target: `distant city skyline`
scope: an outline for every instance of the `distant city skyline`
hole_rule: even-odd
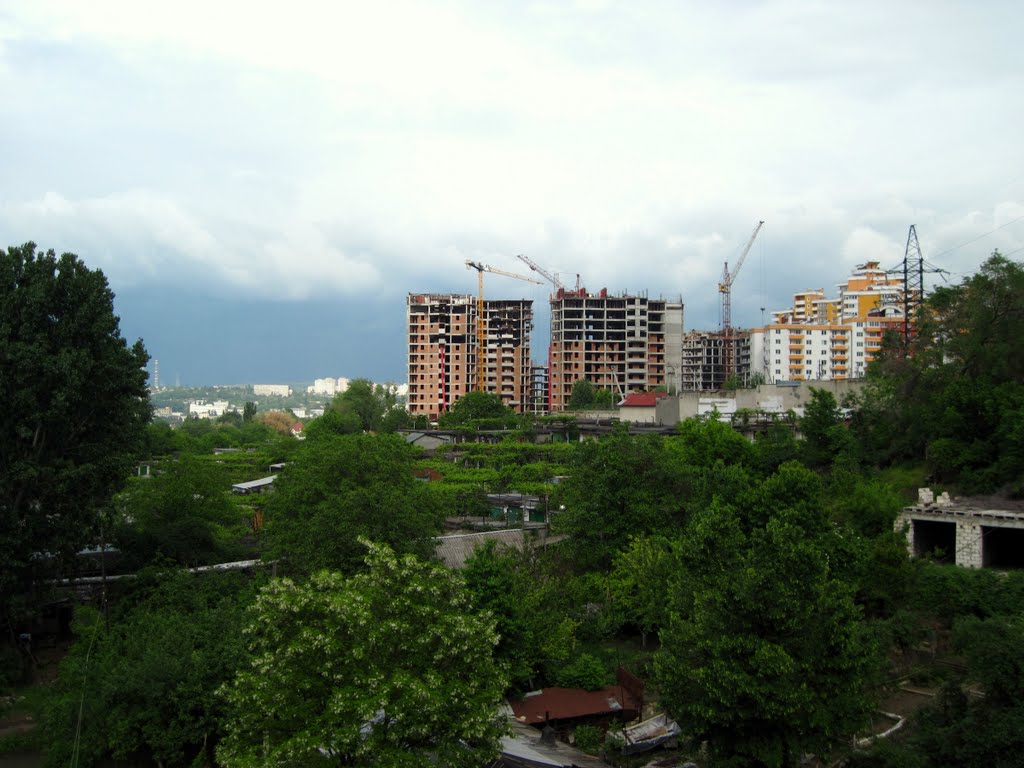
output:
[[[124,1],[11,0],[0,9],[0,243],[73,251],[109,277],[126,338],[142,337],[166,380],[192,384],[338,374],[384,380],[404,378],[404,299],[407,292],[476,293],[476,275],[463,264],[468,259],[523,273],[519,252],[573,284],[578,272],[585,287],[683,299],[687,329],[717,326],[719,277],[760,219],[767,222],[732,289],[733,325],[751,328],[802,289],[832,289],[855,265],[876,259],[887,269],[901,262],[908,226],[915,224],[925,258],[960,280],[997,248],[1020,259],[1024,241],[1024,145],[1017,136],[1024,113],[1024,73],[1018,53],[1024,6],[1012,0],[860,3],[553,0],[532,3],[304,2],[272,7],[224,1],[215,12],[197,0],[155,5]],[[488,297],[535,301],[535,357],[543,357],[547,288],[496,277],[487,280]]]

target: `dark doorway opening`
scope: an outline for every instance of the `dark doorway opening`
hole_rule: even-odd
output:
[[[919,557],[930,557],[938,562],[951,564],[955,562],[956,532],[955,522],[950,522],[927,520],[913,520],[914,556]]]
[[[1008,570],[1019,569],[1024,569],[1024,529],[982,526],[982,567]]]

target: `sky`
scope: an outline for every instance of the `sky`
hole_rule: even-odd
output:
[[[299,382],[327,376],[405,381],[405,301],[408,292],[476,293],[477,280],[466,259],[529,275],[517,253],[586,288],[683,298],[686,329],[717,328],[722,264],[735,262],[759,219],[766,222],[733,285],[732,324],[750,328],[805,288],[833,288],[863,261],[900,266],[912,223],[927,262],[949,273],[926,275],[926,285],[960,281],[996,250],[1024,260],[1024,64],[1019,45],[1024,5],[1015,0],[899,2],[600,0],[179,2],[8,0],[0,5],[0,247],[34,241],[42,248],[73,252],[109,278],[125,338],[141,338],[160,365],[161,385]],[[545,360],[549,287],[491,274],[484,279],[487,297],[535,300],[534,359]]]

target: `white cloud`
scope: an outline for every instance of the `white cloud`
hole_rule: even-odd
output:
[[[7,229],[46,233],[47,242],[39,241],[41,247],[73,251],[105,271],[113,284],[134,284],[156,278],[171,284],[207,288],[221,284],[236,293],[271,299],[302,299],[334,294],[354,294],[374,287],[380,280],[379,270],[365,258],[350,257],[340,248],[330,244],[314,226],[296,225],[262,243],[234,240],[230,234],[214,233],[206,223],[171,200],[141,189],[122,195],[71,200],[53,192],[20,205],[0,207],[0,217]]]
[[[983,9],[939,2],[920,26],[917,9],[879,2],[826,6],[793,1],[749,4],[568,2],[499,5],[456,2],[141,3],[113,0],[84,4],[34,0],[11,5],[0,20],[0,144],[10,156],[0,183],[0,212],[7,231],[90,249],[114,278],[128,280],[202,281],[204,288],[295,299],[370,291],[389,297],[408,289],[473,289],[462,262],[475,257],[515,271],[518,251],[587,285],[684,295],[690,305],[712,307],[723,261],[732,259],[757,219],[767,222],[750,262],[737,286],[734,314],[743,317],[742,291],[769,293],[747,304],[782,304],[798,288],[835,284],[856,262],[901,260],[908,224],[917,223],[926,259],[1011,221],[1024,198],[1015,170],[1024,160],[1016,132],[1023,116],[1013,36],[1024,14],[1015,4],[992,2]],[[961,270],[993,247],[1020,246],[1024,228],[1019,222],[948,256]],[[710,307],[705,317],[689,312],[687,325],[716,322]]]

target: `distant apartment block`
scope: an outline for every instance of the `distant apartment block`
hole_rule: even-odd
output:
[[[767,382],[791,380],[835,380],[864,377],[868,364],[879,354],[885,334],[890,331],[901,333],[905,329],[903,280],[880,269],[878,262],[869,262],[856,268],[846,282],[838,285],[838,298],[828,299],[821,288],[795,294],[792,308],[773,312],[774,322],[750,333],[751,371],[761,371]]]
[[[316,395],[331,396],[344,392],[348,387],[350,380],[346,378],[323,378],[321,379],[315,379],[312,386],[307,387],[307,393]]]
[[[484,366],[484,391],[498,393],[504,403],[518,412],[523,412],[528,402],[530,378],[530,334],[533,318],[532,301],[524,299],[484,301],[483,318],[477,316],[477,300],[474,296],[453,294],[409,294],[407,298],[408,384],[407,408],[413,416],[425,415],[432,420],[451,408],[458,399],[476,388],[478,359]],[[482,349],[478,349],[478,323],[483,323],[484,341]]]
[[[650,391],[669,384],[679,374],[682,357],[683,303],[651,298],[644,295],[610,294],[605,288],[596,294],[581,290],[560,289],[551,298],[551,327],[549,393],[549,407],[552,412],[564,410],[570,398],[573,386],[579,379],[586,378],[597,387],[610,390],[620,399],[633,392]]]
[[[733,377],[741,383],[748,383],[751,372],[751,333],[742,329],[732,329],[727,336],[724,332],[692,331],[684,334],[682,342],[682,361],[679,377],[671,382],[679,391],[695,391],[716,390],[724,388],[729,378]],[[727,344],[732,346],[732,361],[728,361]]]
[[[256,396],[276,396],[287,397],[292,394],[292,390],[288,385],[280,384],[257,384],[253,386],[253,394]]]
[[[228,401],[215,401],[211,403],[204,400],[196,400],[189,403],[188,410],[188,414],[190,418],[211,419],[218,418],[231,409]]]
[[[548,411],[549,371],[546,365],[530,364],[530,376],[528,392],[528,403],[526,412],[536,415],[546,415]]]

